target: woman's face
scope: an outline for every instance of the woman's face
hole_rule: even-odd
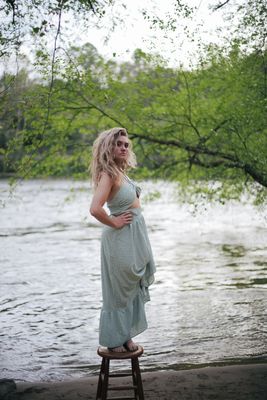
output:
[[[122,161],[127,160],[129,149],[129,139],[125,136],[120,135],[117,139],[115,145],[114,154],[114,158],[117,163],[121,163]]]

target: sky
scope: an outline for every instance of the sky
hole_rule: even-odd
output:
[[[221,0],[182,0],[195,9],[191,19],[179,17],[175,24],[176,28],[174,32],[158,29],[151,29],[151,23],[143,17],[142,10],[146,10],[149,16],[158,16],[166,19],[175,15],[174,8],[175,0],[115,0],[114,5],[106,8],[106,15],[100,20],[89,14],[89,26],[85,27],[83,23],[79,23],[70,15],[63,14],[62,27],[62,47],[66,48],[70,45],[80,46],[88,42],[94,45],[102,56],[113,59],[117,62],[130,61],[136,48],[140,48],[146,52],[160,54],[166,61],[169,66],[174,67],[182,66],[188,68],[196,66],[199,53],[198,42],[223,44],[223,34],[218,32],[218,28],[222,27],[224,34],[229,28],[228,23],[223,17],[226,10],[212,11],[210,6],[217,4]],[[33,62],[34,47],[29,39],[22,47],[22,52]],[[51,54],[53,50],[54,38],[52,35],[48,40]],[[194,37],[194,41],[190,40],[185,31]],[[6,65],[0,65],[0,70],[6,69]],[[12,60],[9,60],[9,67],[12,68]],[[231,4],[238,2],[243,0],[234,0]],[[55,20],[55,30],[58,22]],[[15,69],[15,62],[13,62],[13,69]],[[228,4],[226,9],[229,10]]]
[[[88,29],[82,31],[80,27],[75,27],[68,32],[70,40],[74,43],[79,44],[90,42],[95,46],[101,55],[110,58],[114,57],[118,60],[130,60],[133,52],[136,48],[140,48],[144,51],[151,52],[156,52],[162,55],[172,67],[182,64],[188,66],[198,50],[198,42],[197,38],[201,38],[202,42],[222,43],[222,37],[215,31],[220,27],[227,28],[227,23],[223,18],[223,11],[211,12],[210,5],[218,4],[219,0],[184,0],[192,7],[196,7],[191,20],[180,18],[178,19],[175,32],[168,31],[166,38],[166,32],[159,29],[151,29],[151,24],[143,18],[142,11],[145,7],[149,15],[154,15],[162,17],[168,15],[173,9],[174,0],[116,0],[114,7],[107,10],[106,16],[100,22],[101,29],[93,26],[96,21],[92,21],[92,26]],[[196,33],[194,42],[188,39],[184,31],[186,29],[192,33]],[[118,18],[117,25],[112,33],[112,23],[114,16]]]

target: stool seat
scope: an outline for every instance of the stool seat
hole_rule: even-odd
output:
[[[97,351],[98,355],[109,359],[130,359],[138,357],[142,355],[144,351],[143,347],[139,345],[138,344],[138,349],[134,351],[119,352],[115,352],[110,350],[106,347],[99,347]]]
[[[96,400],[108,400],[106,399],[114,400],[125,399],[144,400],[144,396],[141,376],[138,357],[142,355],[144,351],[142,346],[138,345],[138,349],[134,351],[120,352],[115,352],[110,350],[106,347],[99,347],[97,351],[98,355],[102,357],[102,361],[99,375],[97,391]],[[110,361],[113,360],[124,360],[127,359],[131,360],[131,373],[109,373]],[[109,378],[116,378],[125,377],[127,376],[132,376],[132,385],[130,386],[123,385],[113,386],[109,386]],[[127,390],[134,390],[134,397],[107,397],[108,391],[124,391]]]

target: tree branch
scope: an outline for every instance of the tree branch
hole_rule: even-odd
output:
[[[51,111],[51,102],[55,76],[55,61],[57,48],[57,44],[61,29],[61,23],[62,13],[64,5],[64,0],[60,0],[59,3],[58,22],[56,34],[54,39],[54,43],[51,64],[51,78],[49,86],[49,89],[47,97],[47,106],[45,119],[42,130],[40,134],[40,138],[36,145],[36,147],[34,151],[29,156],[29,162],[33,158],[36,153],[36,150],[38,150],[42,144],[44,135],[47,128],[50,115]],[[22,174],[21,180],[25,178],[30,170],[31,166]],[[17,171],[20,172],[20,170]]]
[[[187,143],[177,140],[173,140],[161,139],[150,136],[142,135],[143,134],[131,133],[129,132],[130,137],[133,138],[142,138],[147,141],[150,142],[157,143],[162,145],[176,147],[192,153],[201,154],[216,157],[221,157],[221,158],[229,161],[238,162],[242,164],[237,158],[232,155],[228,154],[218,151],[210,149],[207,148],[202,145],[191,145]]]
[[[109,114],[98,106],[94,104],[89,100],[80,92],[81,93],[79,93],[81,97],[90,107],[95,109],[111,120],[115,122],[119,126],[124,127],[124,125],[117,119]]]
[[[200,133],[198,129],[195,125],[192,120],[192,104],[191,95],[189,87],[189,85],[185,72],[183,71],[182,73],[184,78],[186,87],[188,102],[188,115],[186,115],[186,117],[190,125],[196,133],[199,138],[201,138],[201,137]]]
[[[219,129],[229,121],[230,120],[226,119],[221,122],[206,135],[201,137],[199,143],[201,145],[207,142],[214,134],[218,132]]]
[[[244,165],[243,165],[238,162],[227,162],[223,159],[213,160],[209,160],[208,162],[201,160],[197,157],[193,157],[190,161],[191,161],[191,164],[197,165],[208,169],[217,167],[222,166],[226,168],[233,168],[244,169]]]
[[[261,184],[262,186],[267,187],[267,173],[262,172],[261,170],[260,174],[253,166],[249,164],[245,164],[244,167],[244,171],[249,175],[257,182]]]
[[[224,6],[231,1],[229,0],[228,0],[224,1],[224,2],[219,4],[216,6],[214,6],[213,11],[217,11],[218,10]]]
[[[157,143],[161,145],[168,146],[176,147],[183,150],[187,151],[189,154],[188,160],[191,165],[193,164],[207,168],[212,168],[220,166],[227,168],[238,169],[242,170],[260,184],[265,187],[267,187],[267,173],[258,170],[250,164],[244,163],[239,160],[236,156],[230,154],[226,154],[220,151],[209,149],[207,147],[198,145],[195,146],[178,140],[168,140],[156,138],[153,137],[135,133],[129,133],[131,138],[142,138],[148,142]],[[205,155],[211,157],[208,161],[200,160],[198,155]],[[191,152],[193,154],[190,156]]]

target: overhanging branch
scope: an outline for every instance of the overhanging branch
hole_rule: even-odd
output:
[[[133,138],[141,138],[149,142],[161,144],[162,145],[175,147],[192,153],[199,154],[207,155],[215,157],[221,157],[222,159],[234,162],[239,162],[239,161],[235,156],[228,154],[215,150],[210,149],[202,145],[191,145],[187,143],[183,142],[179,140],[170,140],[157,138],[147,135],[145,135],[134,133],[129,132],[130,137]]]
[[[165,139],[155,138],[151,136],[128,132],[131,138],[140,138],[148,142],[152,143],[156,143],[165,146],[170,146],[175,147],[188,152],[188,160],[191,165],[194,164],[206,168],[215,168],[221,166],[225,168],[229,168],[242,170],[246,174],[253,178],[257,182],[263,186],[267,188],[267,175],[264,171],[260,171],[255,167],[251,164],[246,163],[239,160],[236,156],[207,148],[208,147],[199,144],[194,146],[184,142],[177,140],[169,140]],[[198,156],[209,156],[209,160],[201,160]]]

